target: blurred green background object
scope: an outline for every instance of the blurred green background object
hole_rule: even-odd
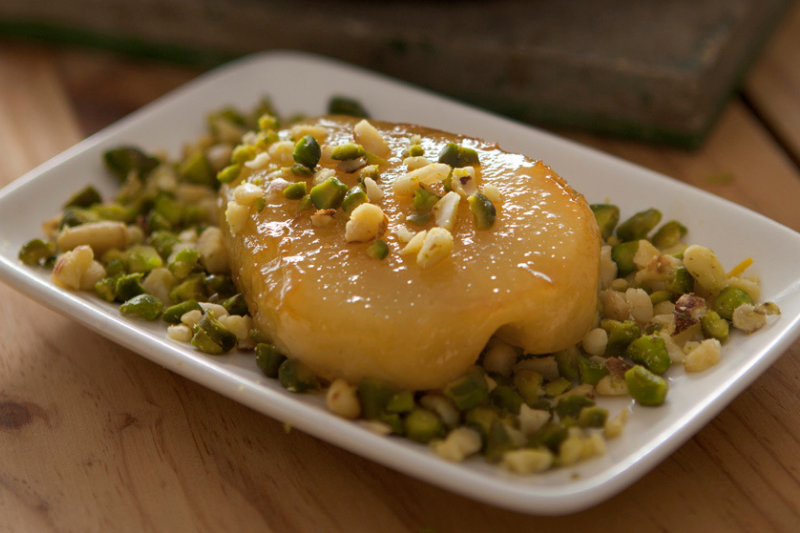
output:
[[[791,2],[786,0],[649,0],[491,1],[372,1],[176,0],[4,0],[0,5],[0,36],[91,46],[124,53],[210,67],[243,54],[272,49],[298,49],[343,59],[534,124],[572,128],[688,147],[698,147],[764,42]]]

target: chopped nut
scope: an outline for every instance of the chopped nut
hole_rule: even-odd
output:
[[[250,206],[259,198],[264,197],[264,190],[260,187],[251,183],[246,182],[237,186],[234,190],[234,198],[236,202],[244,206]]]
[[[225,274],[230,272],[230,268],[228,264],[227,253],[223,243],[221,230],[217,227],[207,227],[199,237],[197,243],[197,249],[199,253],[199,260],[209,273],[214,274]]]
[[[452,190],[458,194],[461,198],[467,198],[477,192],[476,173],[475,168],[471,166],[453,169],[452,175],[451,186]]]
[[[546,410],[531,409],[528,405],[522,404],[520,407],[519,421],[520,425],[520,429],[526,436],[534,433],[540,429],[544,424],[550,420],[551,416],[550,412]]]
[[[421,185],[430,185],[444,180],[450,173],[451,167],[445,164],[438,163],[434,163],[410,172],[396,179],[392,184],[394,192],[399,195],[409,195],[413,194],[415,189]]]
[[[607,419],[604,429],[604,435],[607,439],[619,437],[627,421],[629,410],[624,408],[616,417]]]
[[[379,156],[385,156],[389,154],[389,146],[377,129],[366,120],[362,120],[354,126],[354,135],[356,142],[362,145],[366,151]]]
[[[300,139],[310,134],[320,145],[324,143],[328,136],[328,132],[326,128],[318,125],[299,124],[293,126],[291,129],[291,136],[295,139]]]
[[[625,297],[629,307],[632,318],[639,324],[647,324],[654,316],[652,300],[645,290],[629,288],[626,292]]]
[[[502,202],[502,194],[499,188],[492,184],[488,184],[483,187],[483,193],[488,199],[494,203],[498,204]]]
[[[617,375],[609,374],[600,379],[596,387],[596,393],[601,396],[623,396],[628,394],[628,388],[624,377]]]
[[[719,261],[710,249],[696,245],[692,245],[685,249],[683,259],[685,267],[696,281],[704,288],[713,294],[717,294],[729,284],[726,272]]]
[[[333,225],[335,222],[335,217],[336,209],[321,209],[323,210],[318,210],[310,217],[312,225],[315,227],[327,227]]]
[[[354,387],[350,386],[344,379],[339,378],[332,382],[326,394],[326,402],[329,410],[334,413],[344,418],[353,419],[357,419],[361,414],[361,409],[357,395]]]
[[[606,318],[622,321],[628,320],[630,316],[630,309],[625,299],[619,292],[612,290],[604,290],[599,293],[600,300],[603,306]]]
[[[80,290],[82,277],[89,270],[94,258],[93,250],[87,245],[76,246],[74,250],[66,252],[59,257],[52,272],[51,277],[52,281],[57,285],[61,287],[73,290]]]
[[[411,238],[407,245],[401,250],[400,255],[417,255],[421,249],[427,235],[427,231],[424,230],[419,232]]]
[[[644,269],[649,265],[651,261],[661,255],[661,253],[650,241],[643,239],[639,241],[639,245],[633,259],[634,263],[638,269]]]
[[[584,337],[582,344],[586,352],[592,355],[601,355],[605,352],[608,342],[608,334],[603,328],[594,328],[588,332]]]
[[[675,327],[672,335],[677,335],[697,324],[707,310],[705,300],[693,294],[688,293],[681,296],[675,304],[673,315]]]
[[[179,324],[177,325],[171,325],[168,327],[167,334],[170,339],[183,343],[189,343],[193,337],[192,331],[189,327],[183,324]]]
[[[493,372],[507,377],[511,375],[512,368],[515,363],[518,356],[517,350],[510,345],[495,337],[491,339],[486,349],[483,360],[483,367],[488,372]]]
[[[450,232],[443,228],[436,227],[429,230],[426,235],[422,246],[417,256],[417,264],[423,268],[428,268],[438,263],[451,254],[453,247],[453,238]]]
[[[244,165],[246,167],[253,170],[262,170],[267,168],[271,162],[271,158],[268,152],[259,152],[254,159],[245,162]]]
[[[527,448],[525,449],[508,451],[503,455],[502,464],[505,468],[514,473],[521,474],[528,474],[546,471],[553,465],[553,455],[548,449],[544,448],[534,449]]]
[[[480,450],[482,443],[480,434],[476,431],[467,427],[460,427],[451,431],[444,440],[436,440],[431,443],[431,447],[436,454],[450,461],[457,462],[461,462],[468,456],[478,452]]]
[[[225,214],[226,220],[230,228],[232,234],[234,235],[243,231],[249,219],[250,212],[249,208],[234,201],[228,202]]]
[[[288,141],[279,141],[271,145],[268,149],[269,158],[279,166],[285,167],[290,166],[294,163],[293,154],[295,146],[295,142]]]
[[[112,248],[123,250],[129,245],[129,233],[125,224],[121,222],[109,221],[103,221],[83,224],[71,227],[66,225],[57,236],[57,243],[59,250],[71,250],[79,246],[86,245],[91,247],[94,253],[99,255]]]
[[[366,177],[363,182],[366,189],[367,198],[370,203],[376,204],[383,199],[383,193],[382,189],[378,186],[374,179],[370,177]]]
[[[414,157],[408,157],[404,159],[403,164],[407,166],[408,171],[412,171],[423,167],[431,164],[432,162],[423,156],[416,156]]]
[[[202,318],[203,313],[199,310],[194,310],[184,313],[181,317],[181,322],[189,328],[193,328]]]
[[[175,277],[169,269],[163,267],[159,267],[152,270],[147,276],[142,283],[145,293],[152,295],[160,299],[166,305],[170,303],[169,293],[175,283]]]
[[[721,353],[721,343],[716,339],[707,339],[700,343],[696,348],[689,352],[684,361],[685,368],[687,372],[700,372],[715,365],[720,361]]]
[[[369,203],[363,203],[354,209],[346,225],[345,234],[345,238],[347,242],[365,242],[377,238],[383,234],[387,225],[387,218],[380,207]]]
[[[458,213],[458,208],[461,197],[456,193],[451,191],[446,194],[434,205],[433,212],[437,226],[445,229],[450,232],[454,231]]]
[[[608,288],[616,278],[618,267],[611,257],[611,246],[605,245],[601,248],[600,260],[599,283],[599,289],[603,290]]]
[[[766,315],[761,313],[757,313],[755,307],[749,304],[741,304],[733,311],[732,322],[733,326],[742,331],[748,333],[753,333],[767,324]]]

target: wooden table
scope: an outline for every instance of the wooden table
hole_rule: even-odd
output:
[[[42,307],[4,285],[0,290],[0,532],[51,531],[421,532],[556,531],[800,531],[800,342],[703,430],[639,482],[610,501],[582,513],[558,518],[531,517],[479,504],[395,472],[296,431],[285,432],[282,424],[176,375]],[[577,134],[569,136],[740,203],[800,231],[800,7],[782,26],[745,82],[743,91],[732,99],[705,147],[693,153]],[[129,60],[86,51],[62,50],[0,41],[0,186],[7,183],[85,137],[199,74],[191,69]],[[732,181],[709,178],[729,174]]]

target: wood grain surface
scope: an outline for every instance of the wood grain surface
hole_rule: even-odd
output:
[[[704,429],[640,481],[611,500],[581,513],[563,517],[531,517],[477,503],[398,473],[296,431],[286,432],[281,424],[172,373],[46,309],[5,286],[0,286],[0,532],[40,531],[77,532],[91,531],[382,532],[619,532],[800,531],[800,343],[796,345]],[[197,75],[198,71],[90,53],[0,42],[0,186],[7,183],[91,133]],[[800,231],[800,171],[776,138],[777,123],[796,128],[800,85],[788,85],[775,101],[774,121],[763,122],[751,102],[769,100],[770,79],[800,80],[800,63],[773,61],[780,52],[770,48],[768,68],[760,64],[747,84],[747,103],[734,98],[705,148],[693,153],[575,134],[571,137],[723,196]],[[796,9],[791,24],[797,26],[800,16]],[[775,43],[787,41],[781,32]]]

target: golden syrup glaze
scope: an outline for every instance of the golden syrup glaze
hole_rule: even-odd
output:
[[[380,379],[416,390],[439,388],[474,364],[493,333],[531,353],[548,353],[573,345],[583,337],[595,315],[600,240],[596,222],[585,200],[543,163],[501,150],[493,143],[412,125],[371,121],[391,147],[378,182],[385,195],[379,204],[390,222],[383,239],[389,244],[390,256],[380,261],[366,254],[367,243],[345,243],[346,214],[338,209],[334,226],[315,228],[309,219],[314,210],[298,213],[298,203],[275,194],[259,214],[253,208],[245,230],[232,235],[225,222],[224,207],[232,198],[232,187],[244,180],[267,181],[270,171],[244,172],[238,181],[221,189],[221,224],[235,281],[245,295],[256,327],[289,356],[299,358],[326,380],[343,377],[354,383],[364,376]],[[426,157],[435,162],[442,147],[449,141],[477,150],[481,164],[476,167],[479,188],[493,183],[502,193],[495,223],[489,230],[477,230],[467,202],[460,201],[452,255],[426,270],[418,266],[414,256],[400,255],[402,245],[391,231],[400,224],[414,231],[435,226],[433,219],[421,229],[404,221],[414,211],[409,197],[396,196],[391,181],[407,173],[402,154],[413,134],[420,134]],[[327,145],[353,142],[353,127],[359,120],[348,117],[331,116],[307,121],[328,129]],[[356,173],[337,173],[337,178],[350,187],[357,184]],[[283,172],[280,176],[290,181],[312,180]],[[322,167],[335,168],[335,162],[322,160]],[[442,185],[429,187],[442,195]],[[283,131],[280,138],[287,139],[291,133]]]

